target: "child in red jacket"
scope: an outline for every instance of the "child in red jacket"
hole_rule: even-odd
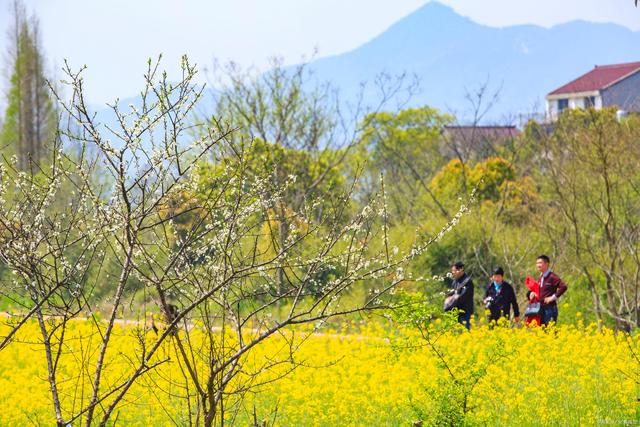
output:
[[[540,287],[538,282],[529,276],[527,276],[525,280],[525,284],[529,290],[527,294],[527,298],[529,303],[525,312],[525,321],[526,325],[537,326],[541,325],[541,316],[540,291]],[[536,296],[532,299],[531,297],[532,292]]]

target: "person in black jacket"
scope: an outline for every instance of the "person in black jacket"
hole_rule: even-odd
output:
[[[504,272],[501,267],[497,267],[493,273],[491,282],[488,284],[483,301],[486,307],[490,312],[489,317],[489,321],[496,321],[502,317],[510,318],[511,310],[513,310],[514,320],[518,323],[520,314],[515,292],[511,284],[504,280]]]
[[[453,279],[451,287],[452,294],[455,296],[455,301],[450,308],[456,308],[460,310],[458,317],[458,321],[468,329],[470,329],[470,320],[473,313],[474,305],[473,301],[474,293],[474,285],[470,276],[465,273],[464,264],[460,261],[456,261],[451,268],[451,272]]]

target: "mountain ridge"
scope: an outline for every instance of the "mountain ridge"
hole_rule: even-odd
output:
[[[392,24],[379,34],[356,48],[336,55],[317,58],[306,65],[319,82],[330,82],[339,89],[346,99],[354,99],[363,81],[372,82],[378,74],[385,72],[392,75],[414,74],[420,77],[422,89],[407,106],[428,105],[456,115],[460,122],[469,123],[472,115],[464,93],[476,91],[486,83],[488,94],[499,90],[499,100],[482,122],[486,124],[516,124],[518,115],[544,111],[544,97],[553,90],[587,72],[597,65],[640,61],[640,32],[612,23],[596,23],[580,20],[563,23],[547,28],[532,24],[493,27],[478,23],[457,13],[450,7],[434,1],[426,4]],[[365,99],[371,103],[376,102],[376,95],[369,93]],[[122,97],[130,103],[136,97]]]
[[[588,71],[596,64],[600,65],[640,60],[640,33],[614,23],[596,23],[580,20],[555,25],[549,28],[528,24],[500,27],[492,27],[477,23],[439,2],[430,2],[390,26],[384,31],[356,49],[336,55],[320,58],[310,63],[309,67],[320,80],[332,82],[348,95],[352,95],[362,80],[370,81],[380,72],[399,74],[403,72],[415,73],[422,79],[424,91],[412,101],[413,105],[427,104],[443,110],[461,114],[466,108],[464,97],[465,89],[477,88],[488,80],[491,91],[501,87],[501,97],[487,120],[497,122],[519,113],[544,110],[544,96],[554,89]]]

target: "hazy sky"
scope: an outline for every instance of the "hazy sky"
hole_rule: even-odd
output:
[[[245,66],[253,64],[262,67],[270,56],[280,55],[289,63],[298,62],[303,55],[309,55],[317,46],[320,57],[355,49],[428,1],[421,0],[108,0],[25,0],[25,5],[39,17],[44,48],[52,68],[59,69],[65,57],[75,67],[85,64],[89,67],[85,75],[89,102],[100,103],[136,94],[141,87],[146,58],[163,52],[165,59],[163,65],[171,73],[177,70],[178,59],[184,52],[201,67],[210,65],[214,56],[224,61],[233,60]],[[635,9],[631,0],[442,0],[461,14],[488,26],[504,26],[527,23],[549,26],[577,19],[601,22],[614,22],[640,31],[640,9]],[[9,8],[11,0],[0,0],[0,29],[6,29],[10,21]],[[7,31],[0,31],[0,50],[6,51]],[[4,94],[7,82],[1,81],[0,88]]]

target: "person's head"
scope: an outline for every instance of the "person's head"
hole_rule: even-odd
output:
[[[545,273],[549,268],[550,260],[548,256],[544,255],[541,255],[536,258],[536,269],[541,273]]]
[[[501,267],[497,267],[493,272],[492,276],[492,280],[496,283],[500,284],[503,282],[504,278],[504,271]]]
[[[464,265],[461,261],[457,261],[451,265],[451,272],[454,279],[458,279],[464,275]]]

